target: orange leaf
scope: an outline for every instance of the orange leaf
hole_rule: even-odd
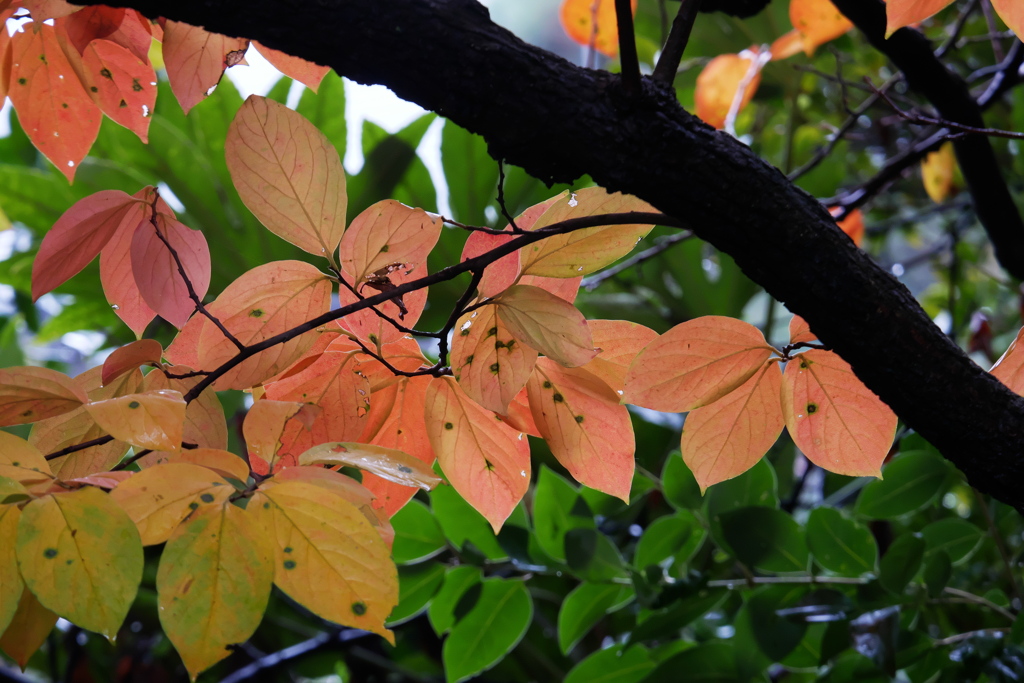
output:
[[[136,337],[140,337],[156,314],[144,301],[136,283],[131,263],[131,248],[134,234],[141,224],[148,224],[147,216],[151,210],[146,204],[136,202],[122,220],[116,232],[103,249],[100,258],[100,278],[106,299],[120,319],[135,333]],[[147,187],[132,196],[149,202],[152,198],[153,188]],[[160,198],[157,203],[159,213],[174,214]]]
[[[863,214],[860,209],[855,209],[848,213],[846,217],[837,222],[838,227],[848,236],[849,236],[856,246],[861,247],[865,233],[865,227]],[[830,212],[834,217],[841,211],[840,207],[831,207]]]
[[[427,256],[438,240],[443,224],[439,216],[432,216],[421,209],[414,209],[391,199],[381,201],[367,208],[354,219],[341,240],[340,247],[340,259],[342,267],[356,285],[360,285],[375,272],[396,264],[409,271],[426,262]]]
[[[634,467],[635,442],[628,408],[620,404],[616,393],[602,381],[582,368],[564,369],[548,359],[538,359],[536,370],[527,385],[530,405],[535,422],[556,459],[582,484],[609,494],[628,502]]]
[[[1018,0],[992,0],[992,6],[1007,26],[1019,37],[1024,35],[1024,8]]]
[[[787,364],[782,389],[782,405],[787,427],[796,445],[812,462],[829,471],[850,476],[881,476],[881,465],[891,446],[897,424],[897,416],[855,376],[850,366],[835,353],[821,350],[811,350],[798,355]]]
[[[597,354],[593,347],[592,336],[586,320],[575,306],[537,287],[526,285],[516,285],[507,290],[495,300],[498,316],[515,338],[567,367],[580,366],[594,358]]]
[[[0,638],[0,648],[23,669],[27,666],[29,659],[45,641],[58,619],[57,615],[42,605],[26,586],[21,596],[17,609],[11,622]]]
[[[997,361],[990,370],[991,374],[1015,393],[1024,394],[1024,354],[1016,348],[1024,338],[1024,328],[1022,328],[1004,353]]]
[[[16,367],[0,369],[0,426],[8,426],[35,422],[72,411],[88,401],[86,394],[73,381],[70,377],[51,369],[39,367]]]
[[[34,21],[38,22],[67,16],[81,9],[79,6],[73,5],[63,0],[21,0],[22,6],[28,9]]]
[[[182,436],[183,441],[205,448],[227,449],[228,441],[227,424],[223,408],[217,395],[213,388],[207,388],[194,400],[188,404],[185,413],[185,419]],[[164,372],[174,375],[181,375],[192,371],[188,366],[175,365],[147,373],[143,387],[144,391],[165,390],[176,391],[184,395],[203,379],[197,376],[179,379],[169,377]]]
[[[529,275],[523,275],[518,279],[518,284],[537,287],[561,299],[570,303],[574,302],[577,296],[580,285],[582,281],[582,276],[570,278],[560,278],[544,277]]]
[[[560,15],[563,28],[571,39],[584,46],[593,45],[594,49],[610,57],[615,57],[618,53],[618,33],[614,0],[563,0]],[[636,13],[637,0],[631,0],[632,13]]]
[[[789,13],[792,24],[803,37],[803,48],[807,55],[812,55],[816,48],[844,34],[853,28],[853,24],[838,10],[830,0],[790,0]]]
[[[794,315],[789,324],[790,343],[794,344],[806,342],[812,342],[818,338],[811,330],[808,323],[800,316]]]
[[[131,243],[131,262],[136,284],[145,302],[166,320],[180,330],[197,307],[189,294],[188,288],[169,246],[176,252],[182,268],[200,301],[206,295],[210,281],[211,265],[209,248],[205,237],[202,232],[194,230],[171,218],[157,214],[156,225],[148,221],[143,221],[135,232]],[[167,242],[160,238],[158,231]]]
[[[62,284],[79,272],[96,257],[115,234],[122,223],[130,213],[135,214],[143,207],[136,199],[119,190],[104,190],[88,196],[80,200],[65,211],[43,238],[33,264],[32,281],[32,291],[33,301]]]
[[[182,23],[168,20],[164,26],[162,50],[167,76],[175,96],[186,114],[197,104],[205,98],[219,82],[226,67],[235,63],[246,50],[248,43],[246,39],[231,38]]]
[[[5,30],[0,33],[0,98],[6,98],[8,93],[11,79],[12,61],[12,55],[11,40],[9,35]],[[3,21],[5,25],[12,12],[9,8],[0,12],[0,21]]]
[[[138,448],[160,450],[178,450],[181,446],[186,406],[179,392],[166,390],[156,390],[87,403],[86,408],[99,425],[112,436]]]
[[[315,93],[321,81],[332,68],[328,66],[321,66],[303,59],[289,55],[283,52],[269,48],[253,40],[253,44],[263,56],[279,71],[285,75],[303,84]]]
[[[296,261],[278,261],[258,266],[239,277],[207,308],[242,344],[250,345],[258,343],[327,312],[330,304],[331,283],[318,269],[307,263]],[[217,390],[249,388],[285,370],[312,345],[316,335],[301,335],[289,341],[276,345],[251,357],[221,377],[214,386]],[[234,356],[238,350],[214,324],[204,324],[199,334],[198,363],[201,369],[213,369]]]
[[[70,43],[80,55],[85,53],[87,45],[94,40],[104,40],[111,41],[127,49],[140,60],[148,64],[148,54],[153,39],[148,23],[137,11],[103,6],[88,6],[79,9],[62,21]]]
[[[682,457],[694,475],[703,493],[711,485],[738,476],[758,462],[777,440],[785,424],[780,401],[782,375],[778,363],[768,361],[742,385],[711,405],[691,411],[686,417],[681,438]]]
[[[900,28],[921,22],[951,4],[954,0],[887,0],[886,5],[887,20],[886,39]]]
[[[533,370],[537,357],[537,351],[517,341],[498,315],[497,306],[487,305],[463,316],[456,323],[451,345],[450,365],[456,380],[468,396],[485,408],[500,414],[505,414],[511,401],[525,386]]]
[[[67,57],[61,48],[54,27],[34,21],[12,37],[12,68],[9,95],[22,127],[34,145],[71,181],[80,163],[88,152],[99,131],[101,114],[80,83]]]
[[[496,534],[529,488],[530,463],[529,444],[523,435],[499,421],[493,413],[482,408],[466,395],[452,378],[442,377],[433,379],[426,391],[425,416],[427,433],[442,470],[460,495],[488,520]]]
[[[628,224],[593,227],[550,237],[522,249],[522,273],[529,275],[569,278],[585,275],[612,263],[631,251],[639,241],[652,230],[652,224]],[[600,187],[589,187],[557,198],[532,226],[533,231],[571,219],[612,213],[656,211],[649,204],[631,195],[611,193]]]
[[[628,321],[612,320],[592,320],[587,322],[591,331],[595,348],[599,350],[599,355],[582,367],[604,381],[610,388],[620,393],[624,388],[627,371],[639,352],[658,337],[656,332],[645,326]]]
[[[339,465],[357,468],[403,486],[421,488],[425,490],[431,490],[443,480],[431,469],[418,459],[404,452],[375,445],[351,442],[327,442],[309,449],[299,457],[299,465]]]
[[[283,462],[278,456],[286,430],[292,420],[302,428],[309,429],[320,411],[315,405],[290,401],[276,401],[263,399],[255,402],[246,415],[243,425],[243,434],[249,453],[250,464],[254,472],[263,475],[294,464],[294,462]]]
[[[713,127],[720,129],[724,127],[737,99],[741,85],[746,82],[746,86],[735,109],[738,114],[751,100],[759,85],[761,77],[759,66],[756,62],[756,50],[749,50],[739,54],[725,54],[717,56],[708,63],[697,78],[695,93],[695,112],[697,116]]]
[[[622,402],[666,412],[686,412],[714,402],[746,382],[773,352],[758,329],[743,321],[721,316],[706,316],[685,322],[672,328],[639,353],[627,372]]]
[[[921,163],[922,181],[927,194],[935,203],[942,203],[954,189],[954,176],[957,163],[952,143],[947,141],[938,150],[929,153]]]
[[[109,490],[114,488],[131,477],[135,473],[128,471],[110,471],[63,480],[69,483],[77,483]]]
[[[345,174],[337,151],[327,137],[300,114],[272,100],[253,95],[246,100],[229,127],[225,148],[226,161],[234,184],[246,206],[274,234],[310,253],[332,258],[345,230],[347,200]]]
[[[369,341],[372,347],[401,339],[405,334],[372,310],[367,308],[345,316],[342,320],[342,325],[362,340]],[[424,310],[429,290],[425,287],[406,294],[401,297],[404,310],[391,300],[380,304],[376,308],[405,327],[413,327]],[[388,283],[376,288],[364,282],[358,286],[361,296],[365,298],[378,293],[372,289],[383,289],[391,285],[398,286],[426,275],[426,266],[410,272],[406,269],[398,269],[387,276]],[[339,306],[345,306],[356,302],[360,299],[346,287],[342,286],[339,292]]]
[[[517,430],[541,439],[541,434],[534,420],[529,403],[527,390],[525,388],[519,392],[510,404],[507,415],[500,415],[499,418]]]
[[[105,361],[102,367],[101,381],[104,386],[123,374],[144,365],[159,364],[163,350],[158,340],[144,339],[132,343],[115,350]]]
[[[773,60],[782,60],[804,51],[804,37],[799,31],[793,29],[775,40],[770,47],[771,56]]]
[[[520,271],[520,251],[516,250],[485,267],[478,286],[478,291],[481,296],[488,297],[496,296],[515,283]],[[488,252],[516,238],[513,234],[503,235],[498,235],[477,231],[470,234],[464,246],[460,261],[465,261]]]
[[[83,84],[92,99],[109,118],[137,134],[144,143],[148,142],[148,130],[157,97],[157,78],[153,68],[146,60],[141,59],[127,48],[110,40],[94,40],[87,45],[82,55],[82,69],[80,74]]]

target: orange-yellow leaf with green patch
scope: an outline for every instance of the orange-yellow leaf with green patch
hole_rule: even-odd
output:
[[[712,59],[704,68],[697,79],[695,93],[695,114],[709,125],[719,129],[723,128],[736,99],[740,97],[736,112],[740,111],[749,104],[758,88],[761,78],[760,71],[755,63],[756,53],[752,50],[739,54],[722,54]],[[745,82],[746,86],[741,97],[738,91]]]
[[[58,616],[43,606],[28,588],[24,588],[17,606],[17,610],[7,629],[0,638],[0,648],[23,669],[27,666],[29,660],[44,642],[58,620]]]
[[[48,159],[71,181],[99,132],[102,114],[86,93],[58,41],[54,27],[34,20],[11,38],[12,58],[10,86],[8,92],[22,128],[37,149]]]
[[[279,454],[285,432],[291,422],[296,423],[300,429],[310,429],[320,412],[317,406],[303,402],[262,399],[255,402],[246,415],[243,424],[243,434],[248,449],[250,463],[254,471],[260,474],[272,473],[281,467],[294,464],[293,460],[289,462],[283,462]]]
[[[641,239],[654,227],[650,224],[623,224],[588,228],[550,237],[521,249],[522,272],[527,275],[568,278],[588,274],[608,265],[630,252]],[[558,197],[536,221],[530,229],[537,230],[571,219],[614,213],[637,212],[656,212],[649,204],[636,197],[616,192],[611,194],[599,186],[579,190],[564,197]]]
[[[0,426],[8,426],[35,422],[73,411],[89,400],[87,396],[74,382],[70,377],[52,369],[40,367],[13,367],[0,370]]]
[[[686,417],[681,438],[682,457],[694,475],[703,493],[711,485],[738,476],[758,462],[777,440],[785,424],[780,401],[782,373],[777,362],[768,361],[742,385],[712,404],[692,411]]]
[[[468,396],[485,408],[499,414],[505,414],[512,400],[525,386],[533,370],[537,357],[537,351],[516,339],[499,316],[496,305],[486,305],[461,317],[456,324],[452,338],[450,363],[454,376]]]
[[[142,544],[147,546],[166,542],[179,523],[201,506],[212,504],[224,505],[234,490],[215,470],[198,464],[186,462],[169,462],[148,467],[117,486],[111,493],[111,497],[127,514],[138,529]],[[194,451],[182,451],[190,454]]]
[[[921,171],[924,188],[929,197],[936,203],[941,203],[955,190],[955,173],[957,164],[953,146],[951,142],[945,142],[938,150],[929,153],[921,163]]]
[[[219,82],[227,66],[239,63],[248,45],[248,40],[219,35],[188,24],[168,20],[164,26],[162,44],[163,59],[172,91],[186,114],[197,104],[205,98]]]
[[[107,433],[138,448],[160,450],[178,450],[181,446],[186,405],[180,392],[168,390],[154,390],[91,402],[85,405],[89,413]]]
[[[303,453],[298,460],[298,465],[339,465],[355,467],[401,485],[431,490],[442,481],[429,467],[419,460],[404,452],[375,445],[350,442],[334,442],[317,445]]]
[[[245,204],[270,231],[307,252],[332,258],[345,230],[347,200],[345,174],[338,153],[326,136],[300,114],[272,100],[253,95],[246,100],[230,125],[225,145],[225,157],[234,184]]]
[[[923,21],[951,4],[954,0],[887,0],[886,5],[887,20],[886,39],[899,29]]]
[[[18,566],[16,556],[14,552],[18,523],[22,512],[16,505],[5,504],[0,506],[0,548],[4,548],[0,555],[0,635],[4,632],[14,617],[19,604],[24,586]],[[12,480],[6,479],[11,485],[18,485]]]
[[[287,481],[257,492],[248,508],[260,515],[261,531],[274,545],[274,583],[290,597],[319,616],[332,622],[378,633],[393,643],[393,634],[383,626],[398,599],[397,571],[389,556],[389,549],[363,514],[344,498],[324,488],[300,481]]]
[[[488,520],[496,533],[529,488],[530,468],[529,445],[524,435],[498,420],[494,413],[481,407],[466,394],[452,378],[442,377],[433,380],[427,389],[425,400],[425,417],[427,434],[442,470],[460,495]]]
[[[588,324],[591,331],[594,345],[599,351],[597,356],[582,367],[602,380],[618,393],[624,389],[626,373],[639,352],[659,336],[655,331],[643,325],[628,321],[616,320],[589,320]]]
[[[51,479],[52,475],[50,467],[43,455],[36,447],[23,439],[7,432],[0,431],[0,476],[24,483],[37,482]]]
[[[330,306],[332,283],[313,265],[297,261],[278,261],[258,266],[239,277],[207,308],[242,344],[253,345],[326,313]],[[250,388],[285,370],[311,346],[316,337],[316,333],[302,335],[261,352],[239,364],[220,378],[213,387],[218,390]],[[238,348],[213,324],[203,325],[198,337],[198,369],[214,369],[237,354]]]
[[[634,467],[635,440],[628,409],[619,403],[619,396],[600,379],[582,368],[562,368],[548,359],[539,359],[534,374],[526,386],[534,420],[552,453],[578,482],[628,502]]]
[[[200,506],[190,518],[178,526],[168,541],[162,553],[156,579],[160,622],[193,679],[202,671],[231,654],[228,646],[247,641],[259,625],[267,605],[273,580],[273,544],[267,529],[253,513],[230,504]]]
[[[800,316],[794,315],[791,320],[789,326],[790,343],[794,344],[801,343],[812,342],[818,338],[812,331],[808,323]]]
[[[598,51],[610,57],[615,57],[618,53],[618,32],[614,0],[563,0],[560,13],[562,26],[571,39],[584,46],[591,46]],[[634,14],[636,13],[637,0],[632,0],[631,7]]]
[[[394,200],[385,199],[367,208],[354,219],[341,240],[339,252],[342,267],[356,285],[360,285],[373,273],[394,264],[400,264],[403,269],[409,271],[426,262],[427,256],[436,243],[443,225],[440,216],[428,214],[421,209],[408,207]]]
[[[73,491],[53,494],[34,500],[24,507],[18,527],[16,550],[21,573],[26,585],[46,608],[86,629],[98,632],[113,640],[135,598],[141,580],[144,560],[139,534],[128,515],[106,494],[93,487],[85,487]]]
[[[134,132],[144,143],[148,143],[148,131],[157,96],[157,79],[153,66],[133,53],[130,49],[110,40],[92,40],[84,49],[81,59],[80,78],[92,100],[110,119]]]
[[[786,367],[782,389],[782,406],[788,430],[794,442],[811,461],[828,471],[849,476],[881,476],[881,466],[893,443],[898,418],[880,399],[857,378],[848,364],[832,351],[810,350],[796,356]]]
[[[117,378],[143,365],[159,363],[163,352],[162,346],[158,341],[150,339],[143,339],[126,345],[115,350],[104,362],[102,366],[101,382],[105,386]]]
[[[262,55],[279,71],[285,75],[303,84],[315,93],[318,89],[319,85],[322,80],[332,68],[328,66],[322,66],[314,63],[265,46],[255,41],[251,41],[258,51]]]
[[[186,407],[182,437],[182,441],[205,448],[226,449],[228,442],[227,424],[224,410],[216,393],[212,388],[207,388]],[[175,375],[181,375],[191,372],[190,368],[183,366],[168,366],[162,371],[158,370],[148,373],[143,384],[143,389],[147,391],[160,390],[170,390],[185,394],[201,381],[201,376],[180,378],[168,377],[165,372]]]
[[[677,325],[648,345],[638,354],[626,374],[623,402],[666,412],[686,412],[712,403],[741,385],[760,368],[773,351],[757,328],[740,320],[721,316],[704,316]]]
[[[567,367],[580,366],[594,358],[598,352],[594,350],[591,333],[586,320],[575,306],[540,288],[527,285],[515,285],[507,290],[495,300],[498,317],[514,338]]]
[[[791,21],[794,27],[803,37],[803,48],[807,55],[812,55],[816,48],[844,34],[853,28],[853,24],[840,12],[830,0],[790,0],[789,11]]]

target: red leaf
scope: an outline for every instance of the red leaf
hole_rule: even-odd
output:
[[[133,236],[131,248],[132,269],[138,289],[148,306],[152,307],[159,315],[179,329],[183,327],[196,308],[196,304],[190,297],[186,283],[182,276],[177,263],[168,246],[157,234],[158,229],[176,253],[187,277],[200,300],[205,296],[209,285],[211,266],[209,248],[203,232],[193,230],[173,219],[158,214],[155,227],[151,221],[143,221]]]
[[[247,40],[220,35],[183,23],[168,20],[164,26],[163,45],[163,56],[172,91],[186,114],[197,104],[205,98],[219,82],[234,53],[244,52],[248,44]]]
[[[108,385],[111,381],[125,373],[135,369],[142,365],[159,363],[162,355],[163,349],[158,341],[150,339],[142,339],[117,349],[106,359],[102,367],[101,381],[103,386]]]
[[[406,335],[389,322],[383,319],[369,307],[346,316],[342,320],[342,325],[361,339],[369,342],[372,348],[381,343],[390,343],[400,339]],[[425,287],[403,295],[402,302],[405,312],[391,300],[375,307],[396,322],[407,328],[415,326],[426,304],[429,289]],[[424,276],[426,272],[425,266],[410,273],[403,269],[396,270],[387,276],[391,285],[397,286]],[[341,286],[339,293],[339,306],[345,306],[360,300],[347,287]],[[363,299],[379,293],[363,285],[359,290]]]
[[[83,68],[80,75],[89,95],[105,114],[115,122],[135,132],[144,143],[148,142],[148,130],[157,95],[157,78],[153,67],[126,48],[114,42],[106,40],[94,40],[87,45],[82,55]]]
[[[145,302],[136,284],[131,263],[131,247],[134,235],[140,224],[149,225],[147,218],[150,210],[146,204],[138,203],[133,206],[123,219],[117,231],[102,250],[100,258],[100,277],[106,299],[120,319],[139,337],[156,314]],[[152,199],[153,187],[147,187],[137,193],[132,197],[144,199],[147,203]],[[160,198],[157,203],[158,211],[173,216],[173,213]]]
[[[520,271],[520,251],[516,250],[485,267],[483,274],[478,285],[478,291],[481,296],[488,297],[496,296],[515,283]],[[464,246],[460,261],[465,261],[488,252],[514,239],[515,235],[510,233],[506,235],[498,235],[482,232],[472,232],[468,238]]]
[[[125,48],[141,61],[148,64],[148,54],[152,39],[149,22],[140,16],[137,11],[96,5],[82,8],[64,19],[64,27],[70,43],[80,54],[84,54],[87,46],[91,41],[98,40],[111,41]]]

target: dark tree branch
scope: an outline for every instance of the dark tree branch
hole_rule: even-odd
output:
[[[635,97],[640,94],[640,88],[641,76],[635,38],[631,0],[615,0],[615,7],[618,33],[619,51],[623,89],[628,96]]]
[[[522,41],[491,22],[485,8],[471,0],[323,0],[306,4],[277,0],[119,0],[149,16],[164,16],[235,36],[246,36],[272,47],[325,65],[358,82],[386,84],[402,97],[441,114],[487,139],[492,156],[520,165],[540,180],[571,181],[586,173],[606,188],[635,194],[670,215],[685,218],[689,229],[735,259],[744,272],[811,324],[821,340],[850,362],[859,377],[966,474],[972,485],[1024,510],[1024,465],[1019,452],[1024,439],[1024,401],[980,368],[937,328],[906,289],[849,241],[822,205],[732,137],[715,131],[685,111],[665,88],[643,82],[641,98],[623,98],[615,76],[579,67]],[[373,296],[359,306],[378,303]]]
[[[653,80],[670,86],[673,82],[701,5],[701,0],[682,0],[679,10],[673,22],[671,31],[662,51],[652,76]]]
[[[874,47],[884,54],[904,73],[911,88],[922,94],[936,109],[942,118],[977,129],[986,127],[978,104],[971,95],[964,81],[946,68],[933,52],[930,42],[917,30],[901,29],[885,40],[886,12],[883,0],[835,0],[836,7],[861,30]],[[1009,190],[990,142],[985,136],[968,136],[954,140],[955,153],[965,181],[974,201],[975,212],[989,236],[999,263],[1014,277],[1024,280],[1024,223]]]

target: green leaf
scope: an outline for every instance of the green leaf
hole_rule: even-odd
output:
[[[727,547],[738,560],[751,567],[772,572],[806,572],[809,555],[802,529],[789,515],[773,508],[759,507],[745,507],[728,512],[721,516],[721,524],[723,539]]]
[[[646,648],[640,645],[634,645],[625,649],[621,646],[613,647],[595,652],[571,669],[564,679],[564,683],[637,683],[645,678],[648,672],[655,668],[655,664]]]
[[[941,594],[952,576],[952,563],[948,554],[942,550],[928,554],[922,574],[929,597],[936,598]]]
[[[679,451],[673,451],[668,455],[662,468],[661,477],[662,492],[668,502],[678,510],[693,510],[699,508],[703,499],[698,485],[692,473],[683,460]]]
[[[459,565],[447,570],[442,587],[434,597],[428,610],[428,618],[436,634],[440,636],[451,629],[455,623],[455,609],[462,596],[473,586],[480,583],[482,579],[482,571],[477,567],[466,565]]]
[[[446,121],[442,132],[441,159],[446,179],[451,190],[449,201],[456,220],[471,225],[488,225],[485,208],[496,204],[498,177],[498,164],[487,151],[487,145],[483,138],[469,132],[450,121]],[[498,224],[504,225],[505,219],[501,217]]]
[[[395,563],[409,563],[420,562],[436,555],[446,547],[445,535],[429,509],[420,501],[413,499],[390,519],[395,532],[392,554]]]
[[[422,612],[427,606],[445,581],[445,566],[437,563],[424,563],[410,566],[402,566],[398,567],[399,587],[399,603],[392,612],[386,624],[387,628],[393,628],[413,618]]]
[[[577,576],[585,580],[597,582],[606,582],[618,578],[625,578],[627,574],[622,557],[617,548],[606,535],[593,529],[580,528],[570,530],[565,536],[565,554],[569,568]]]
[[[465,551],[467,542],[486,558],[492,560],[502,560],[507,558],[507,554],[501,547],[489,523],[458,494],[453,487],[441,485],[435,488],[430,494],[431,506],[436,520],[453,546]]]
[[[708,518],[712,519],[726,512],[743,507],[754,506],[778,507],[777,482],[775,471],[766,459],[761,459],[758,463],[742,475],[715,485],[708,489],[705,504]]]
[[[674,515],[657,518],[644,532],[636,546],[633,563],[638,570],[642,570],[651,565],[657,565],[672,557],[676,564],[684,564],[690,560],[700,547],[706,535],[706,531],[691,512],[683,510]]]
[[[317,127],[331,142],[343,157],[346,147],[347,139],[346,118],[344,114],[346,106],[344,83],[341,77],[332,70],[326,75],[315,93],[307,87],[303,92],[296,110]]]
[[[859,576],[865,572],[874,572],[878,553],[876,542],[869,530],[846,518],[837,510],[832,508],[819,507],[812,511],[807,522],[807,544],[817,563],[826,570],[842,576]]]
[[[901,594],[921,567],[926,545],[924,541],[917,535],[905,534],[900,536],[895,540],[881,559],[879,579],[882,586],[894,594]]]
[[[517,645],[525,634],[532,620],[533,604],[525,585],[520,581],[492,578],[483,582],[479,598],[471,610],[456,623],[443,646],[442,655],[448,683],[458,683],[492,667]]]
[[[780,585],[761,587],[749,594],[734,623],[738,643],[749,642],[756,653],[742,651],[738,653],[739,659],[746,663],[753,661],[755,670],[762,668],[773,662],[780,661],[794,651],[803,639],[807,631],[807,622],[790,620],[779,615],[780,610],[794,606],[807,591],[807,586]]]
[[[950,470],[942,458],[928,451],[915,451],[901,454],[883,468],[883,479],[868,482],[858,497],[855,509],[858,514],[875,519],[892,518],[911,513],[928,505],[945,490],[944,484],[950,476]]]
[[[644,679],[645,683],[677,683],[683,679],[688,683],[732,683],[739,680],[734,647],[729,642],[713,641],[685,650],[663,661]]]
[[[545,466],[541,466],[534,498],[533,515],[534,527],[537,541],[543,551],[559,562],[566,562],[564,539],[566,533],[573,529],[594,529],[595,525],[589,508],[572,485],[563,478]]]
[[[629,592],[629,588],[615,584],[599,584],[584,582],[575,588],[566,596],[559,609],[557,624],[559,646],[564,654],[568,654],[590,629],[614,606],[621,603],[622,592]]]
[[[661,640],[667,637],[677,638],[679,630],[718,606],[726,598],[728,591],[723,588],[709,588],[699,584],[686,591],[671,605],[657,610],[642,610],[638,616],[638,625],[631,633],[628,642],[643,642],[649,640]]]
[[[967,560],[980,545],[985,536],[981,529],[965,520],[957,518],[947,518],[927,525],[921,532],[927,547],[926,553],[930,554],[940,551],[947,553],[953,564],[958,564]]]

